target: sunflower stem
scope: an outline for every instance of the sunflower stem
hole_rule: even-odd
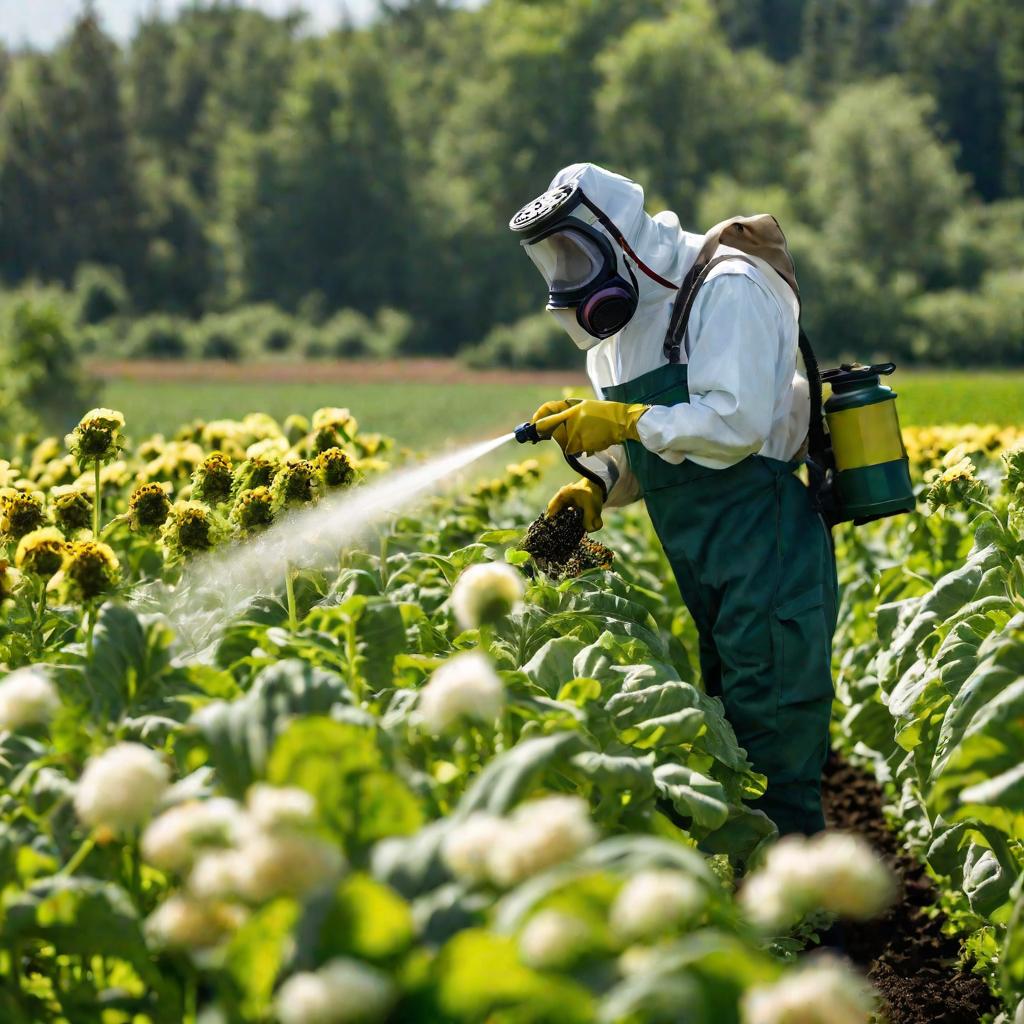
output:
[[[78,869],[94,848],[96,843],[95,833],[90,833],[71,858],[57,873],[58,876],[71,876]]]
[[[34,637],[34,650],[37,655],[42,651],[43,645],[43,635],[46,606],[46,593],[47,581],[44,579],[40,579],[38,584],[37,605],[37,614],[33,629]]]
[[[101,497],[100,474],[101,466],[98,458],[94,462],[94,489],[93,512],[93,539],[98,541],[100,537],[101,505]]]
[[[289,627],[291,631],[295,632],[298,628],[298,623],[294,582],[296,572],[290,564],[286,569],[286,589]]]
[[[93,651],[93,635],[96,623],[96,609],[90,605],[86,612],[87,619],[86,642],[86,653],[88,658],[91,658]]]

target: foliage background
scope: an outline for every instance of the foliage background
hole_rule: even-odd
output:
[[[87,6],[67,37],[51,52],[11,52],[0,58],[0,271],[9,307],[25,300],[58,314],[75,349],[105,355],[244,357],[285,353],[316,357],[472,351],[475,362],[545,366],[573,357],[539,315],[540,283],[505,227],[511,212],[543,189],[559,166],[594,159],[643,181],[652,208],[675,208],[687,228],[702,231],[726,215],[767,210],[779,216],[795,249],[805,295],[805,321],[822,354],[970,364],[1020,363],[1024,345],[1024,9],[1008,0],[493,0],[476,11],[456,10],[443,0],[401,0],[385,4],[373,25],[312,35],[297,16],[271,17],[231,2],[193,5],[168,18],[152,12],[123,47],[115,44]],[[2,335],[9,350],[13,331],[5,309]]]

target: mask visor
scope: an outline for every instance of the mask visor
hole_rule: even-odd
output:
[[[552,305],[570,304],[578,300],[590,285],[606,271],[607,255],[595,241],[580,231],[567,228],[553,233],[531,243],[523,243],[526,252],[545,280]]]

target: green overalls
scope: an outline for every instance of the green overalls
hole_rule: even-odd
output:
[[[830,534],[811,504],[809,492],[794,472],[800,464],[753,455],[726,469],[708,469],[688,460],[674,466],[634,441],[625,443],[629,462],[700,638],[700,662],[706,692],[722,698],[728,718],[755,769],[768,777],[767,793],[754,804],[775,821],[782,833],[813,833],[824,828],[819,780],[827,752],[832,697],[831,650],[837,615],[838,585]],[[604,398],[620,402],[670,406],[689,401],[686,364],[670,363],[626,383],[603,388]]]

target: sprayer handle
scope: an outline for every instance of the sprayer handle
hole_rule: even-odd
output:
[[[584,466],[577,455],[567,453],[563,453],[565,460],[572,469],[579,474],[592,482],[599,487],[603,496],[604,500],[607,500],[608,492],[607,486],[603,479],[595,472]]]

